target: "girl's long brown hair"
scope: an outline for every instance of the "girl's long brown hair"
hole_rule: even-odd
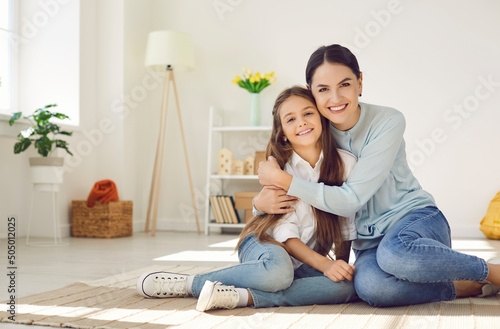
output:
[[[284,141],[284,135],[280,118],[279,111],[284,102],[293,96],[301,97],[316,105],[313,95],[309,90],[300,86],[294,86],[284,90],[277,98],[274,105],[272,113],[273,117],[272,132],[266,151],[266,158],[272,155],[276,158],[279,166],[283,169],[293,153],[293,149],[291,145],[288,141]],[[322,131],[321,142],[321,146],[323,150],[323,160],[320,169],[320,173],[319,182],[332,186],[335,185],[339,186],[343,184],[344,167],[332,135],[330,129],[330,124],[329,120],[321,116]],[[313,207],[316,223],[316,242],[314,250],[323,256],[327,256],[335,244],[335,250],[336,258],[339,258],[339,253],[342,242],[341,226],[339,218],[337,215],[322,211]],[[249,220],[242,231],[236,248],[238,248],[242,241],[248,234],[253,233],[262,243],[273,243],[281,246],[288,250],[284,244],[273,239],[268,233],[279,221],[283,215],[266,214],[261,216],[256,216]]]

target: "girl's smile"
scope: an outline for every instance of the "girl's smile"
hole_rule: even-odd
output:
[[[296,134],[298,136],[304,136],[309,134],[314,130],[311,128],[309,129],[307,129],[303,130]]]

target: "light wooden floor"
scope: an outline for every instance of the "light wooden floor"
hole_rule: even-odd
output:
[[[109,239],[68,238],[63,241],[69,244],[64,247],[38,247],[26,246],[24,239],[17,239],[17,261],[18,271],[16,288],[20,297],[55,289],[79,281],[90,281],[154,265],[169,265],[173,264],[188,265],[212,265],[216,266],[236,264],[238,260],[233,252],[237,236],[232,234],[223,234],[199,235],[195,233],[177,232],[157,232],[156,236],[152,237],[144,233],[137,233],[132,237]],[[453,244],[454,249],[483,258],[500,257],[500,240],[474,239],[454,239]],[[0,300],[7,300],[7,275],[1,274]],[[6,241],[2,239],[0,261],[6,272],[7,256]],[[32,329],[37,326],[10,325],[2,324],[2,328],[26,329]]]

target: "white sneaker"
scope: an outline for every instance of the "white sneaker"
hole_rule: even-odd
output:
[[[239,300],[239,295],[234,286],[226,286],[219,282],[212,282],[207,280],[204,285],[200,293],[197,304],[196,309],[201,312],[207,311],[213,309],[217,309],[221,308],[228,309],[232,309],[236,307]]]
[[[482,294],[477,297],[485,297],[492,296],[496,295],[500,293],[500,286],[495,285],[491,282],[485,281],[486,283],[482,288]],[[500,258],[492,258],[487,261],[487,263],[496,264],[500,264]]]
[[[187,286],[187,279],[188,275],[160,271],[155,272],[148,272],[140,276],[137,282],[137,290],[139,294],[145,297],[155,298],[188,297]]]

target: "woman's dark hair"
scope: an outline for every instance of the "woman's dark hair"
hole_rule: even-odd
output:
[[[349,67],[358,79],[360,78],[360,71],[358,63],[356,58],[349,49],[337,44],[333,44],[335,45],[323,46],[317,49],[310,57],[306,67],[306,82],[311,88],[312,80],[313,76],[317,68],[321,65],[326,62],[331,63],[341,64]]]
[[[294,96],[303,98],[309,101],[316,106],[316,103],[310,90],[300,86],[294,86],[284,90],[277,98],[274,105],[272,113],[273,117],[272,132],[266,151],[266,158],[271,155],[275,157],[281,169],[283,169],[293,153],[293,149],[290,143],[283,140],[284,135],[279,112],[284,102]],[[320,139],[323,152],[323,160],[320,169],[320,175],[318,182],[333,186],[339,186],[343,184],[344,166],[341,158],[330,130],[330,121],[321,115],[322,134]],[[341,255],[341,248],[343,240],[341,232],[341,225],[339,217],[337,215],[325,212],[313,207],[313,211],[316,222],[316,240],[315,251],[322,255],[327,256],[332,249],[332,245],[334,245],[334,251],[338,260]],[[262,243],[271,243],[279,245],[287,249],[285,245],[274,240],[268,233],[279,221],[284,215],[268,214],[254,217],[247,222],[245,227],[241,233],[236,249],[237,249],[243,240],[248,234],[253,233]]]

